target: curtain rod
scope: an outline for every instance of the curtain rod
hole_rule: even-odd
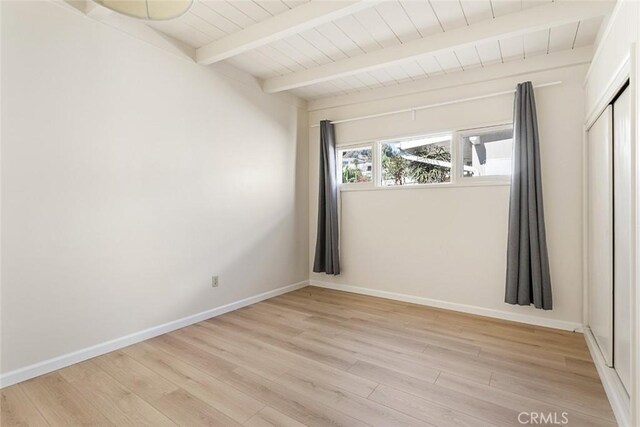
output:
[[[506,91],[498,92],[482,95],[438,103],[419,106],[369,115],[356,117],[333,121],[330,123],[337,124],[351,122],[381,117],[409,112],[413,114],[413,119],[415,119],[415,113],[416,111],[455,104],[472,101],[514,93],[516,90],[508,90]],[[540,88],[559,85],[562,84],[562,81],[557,81],[553,82],[547,83],[532,86],[535,88]],[[319,127],[319,124],[315,124],[310,127]]]

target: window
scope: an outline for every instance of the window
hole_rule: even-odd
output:
[[[461,133],[462,170],[462,174],[463,178],[497,176],[511,175],[513,135],[513,128],[510,126],[505,127],[488,129]]]
[[[452,168],[451,145],[451,134],[427,136],[384,142],[381,147],[382,185],[387,186],[399,185],[422,184],[450,182]]]
[[[510,182],[507,177],[511,174],[513,135],[513,125],[498,126],[385,140],[337,148],[337,156],[339,180],[346,189],[364,189],[461,185],[493,185]]]
[[[341,167],[341,182],[345,184],[368,183],[372,182],[373,164],[372,146],[342,149],[338,151],[339,156],[338,163]]]

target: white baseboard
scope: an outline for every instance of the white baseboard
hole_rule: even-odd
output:
[[[400,301],[472,314],[523,323],[527,324],[577,332],[581,332],[583,328],[580,323],[545,318],[523,314],[515,313],[469,305],[449,302],[404,294],[340,284],[311,280],[311,285],[330,289],[339,290]]]
[[[279,288],[192,315],[121,337],[86,348],[37,363],[0,375],[0,388],[6,387],[90,359],[128,346],[199,322],[282,294],[290,292],[308,285],[308,280],[300,282]]]
[[[622,383],[614,369],[611,368],[607,365],[591,331],[590,328],[586,327],[584,333],[585,338],[590,352],[617,421],[621,427],[631,427],[630,399]]]

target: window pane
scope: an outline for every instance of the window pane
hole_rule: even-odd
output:
[[[363,183],[372,181],[372,166],[373,160],[371,147],[364,147],[366,148],[347,149],[339,150],[342,168],[342,183]]]
[[[381,148],[382,174],[382,183],[387,186],[438,183],[450,182],[451,173],[451,134],[419,137],[383,143]]]
[[[463,177],[476,177],[510,175],[511,173],[513,134],[513,128],[486,130],[471,134],[467,134],[462,137]]]

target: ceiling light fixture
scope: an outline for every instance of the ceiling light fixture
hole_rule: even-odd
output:
[[[99,4],[113,11],[132,17],[147,20],[160,21],[174,19],[179,17],[189,11],[193,3],[193,0],[94,0]]]

